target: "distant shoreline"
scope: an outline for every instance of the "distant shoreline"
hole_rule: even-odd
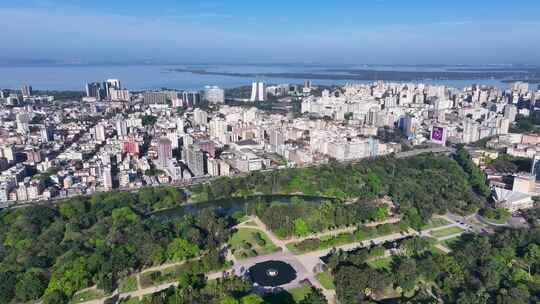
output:
[[[272,78],[307,79],[322,80],[337,80],[368,81],[376,81],[380,80],[389,81],[438,81],[461,80],[476,80],[489,79],[498,80],[505,83],[519,81],[524,81],[532,83],[540,83],[540,71],[536,70],[527,71],[523,69],[506,71],[498,69],[497,71],[488,70],[482,71],[399,71],[377,70],[351,69],[337,69],[321,70],[328,73],[299,72],[277,73],[273,72],[265,73],[247,73],[210,71],[202,69],[180,68],[171,68],[166,70],[171,72],[190,73],[198,75],[226,76],[231,77],[248,77],[255,78],[259,77]]]

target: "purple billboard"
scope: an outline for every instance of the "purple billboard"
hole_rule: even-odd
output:
[[[444,129],[441,127],[433,127],[432,129],[431,138],[432,140],[439,141],[443,141],[444,135]]]

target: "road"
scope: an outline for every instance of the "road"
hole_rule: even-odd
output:
[[[68,196],[64,197],[55,197],[45,201],[29,201],[16,203],[10,202],[4,203],[0,203],[0,209],[11,208],[20,208],[40,204],[46,205],[59,203],[66,200],[79,197],[89,196],[96,193],[110,192],[112,191],[97,191],[94,193]],[[115,192],[134,192],[138,191],[142,188],[156,186],[169,186],[179,188],[184,188],[199,184],[208,182],[221,177],[201,177],[193,179],[189,182],[179,183],[170,183],[155,185],[147,185],[142,187],[132,188],[119,188],[112,190]],[[433,148],[420,149],[401,152],[394,154],[394,157],[399,159],[416,156],[421,154],[430,153],[441,153],[450,154],[455,152],[455,149],[451,147],[437,147]],[[345,164],[349,163],[351,164],[358,163],[366,159],[358,159],[356,160],[339,162]],[[231,177],[245,177],[250,173],[239,173]],[[270,172],[284,169],[279,168],[272,169],[260,170],[263,172]],[[312,164],[304,167],[316,167],[323,164]]]

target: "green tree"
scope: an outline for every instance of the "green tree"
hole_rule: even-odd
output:
[[[9,303],[13,297],[14,295],[14,291],[16,282],[16,278],[14,273],[12,272],[0,272],[0,303]]]
[[[241,298],[241,303],[244,304],[260,304],[264,303],[264,300],[259,296],[255,294],[251,294]]]
[[[540,264],[540,246],[536,244],[532,243],[526,248],[526,249],[524,257],[524,260],[527,264],[527,266],[529,277],[531,277],[531,270],[532,266],[536,264]]]
[[[58,290],[53,290],[53,291],[46,293],[44,297],[42,298],[43,302],[43,304],[64,304],[68,303],[68,299],[67,297],[62,291]]]
[[[305,220],[299,218],[294,221],[294,227],[295,235],[300,236],[305,236],[309,234],[309,228]]]
[[[117,227],[124,227],[129,226],[137,222],[138,222],[138,216],[128,207],[121,207],[123,208],[119,208],[112,210],[112,217],[113,225]]]
[[[191,243],[186,240],[181,238],[177,238],[170,243],[167,249],[167,254],[170,260],[175,261],[180,261],[197,256],[200,250],[197,245]]]
[[[36,300],[40,298],[44,291],[46,287],[43,277],[43,274],[41,270],[29,270],[23,274],[18,280],[15,287],[15,294],[17,299],[24,302],[31,300]]]
[[[226,297],[220,300],[219,303],[220,304],[239,304],[240,302],[236,299],[230,296],[226,296]]]
[[[322,293],[319,289],[312,288],[309,294],[303,299],[298,303],[301,304],[327,304],[327,303],[326,299]]]

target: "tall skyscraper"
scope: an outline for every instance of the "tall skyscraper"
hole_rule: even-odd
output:
[[[103,96],[102,95],[101,86],[99,82],[93,82],[91,83],[87,83],[86,86],[86,93],[87,97],[92,97],[98,99],[96,100],[101,100]]]
[[[23,97],[29,97],[33,95],[33,91],[32,86],[28,85],[23,85],[22,90],[21,89]]]
[[[172,159],[172,144],[170,140],[166,137],[163,137],[159,139],[158,144],[158,155],[157,166],[159,169],[163,169],[167,168],[169,160]]]
[[[253,82],[252,87],[252,91],[250,101],[254,102],[257,101],[265,101],[266,99],[266,86],[264,82],[258,81],[257,82]]]
[[[107,79],[103,84],[103,89],[102,98],[107,98],[105,99],[111,100],[112,98],[112,91],[115,90],[121,90],[121,84],[119,80],[117,79]]]

